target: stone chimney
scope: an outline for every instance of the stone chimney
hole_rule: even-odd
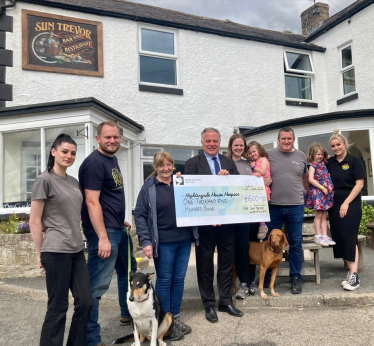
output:
[[[302,33],[305,37],[309,35],[316,30],[321,26],[322,22],[329,18],[329,5],[319,2],[302,12],[301,15]]]

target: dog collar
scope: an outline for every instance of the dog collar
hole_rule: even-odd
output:
[[[139,303],[145,302],[145,301],[149,299],[149,292],[146,299],[145,297],[145,299],[141,301],[136,301]]]
[[[271,245],[270,245],[272,250],[274,253],[278,253],[282,252],[282,250],[278,250],[274,247]]]

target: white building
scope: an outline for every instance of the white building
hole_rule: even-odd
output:
[[[374,0],[358,1],[329,19],[327,5],[318,3],[302,14],[304,30],[309,36],[286,34],[124,1],[108,0],[13,0],[0,19],[0,101],[4,107],[0,109],[0,207],[28,206],[32,184],[38,173],[44,170],[51,143],[59,133],[69,133],[78,142],[78,157],[70,173],[76,177],[80,163],[97,146],[94,137],[97,125],[104,120],[115,120],[123,130],[122,146],[118,156],[126,185],[127,215],[131,212],[144,179],[151,171],[151,163],[154,152],[161,149],[169,151],[176,161],[176,169],[183,172],[184,162],[197,153],[200,147],[200,132],[204,127],[213,126],[221,131],[223,152],[231,134],[238,129],[250,140],[257,140],[269,148],[276,144],[277,129],[284,126],[293,126],[297,137],[296,148],[306,151],[311,143],[318,141],[326,145],[333,128],[339,128],[354,144],[353,153],[361,156],[367,169],[367,188],[363,193],[374,199],[371,154],[374,149],[374,65],[370,63],[374,50],[371,34],[374,30]],[[97,52],[94,60],[87,59],[83,46]],[[67,38],[79,43],[62,48]],[[82,72],[86,67],[94,72]]]

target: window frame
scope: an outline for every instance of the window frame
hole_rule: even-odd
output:
[[[340,87],[341,97],[344,98],[357,93],[356,74],[355,75],[355,91],[345,94],[344,91],[344,79],[343,74],[351,70],[355,70],[354,48],[352,41],[349,42],[339,47],[339,68],[341,76],[340,77]],[[350,46],[351,47],[352,63],[352,64],[348,66],[343,68],[343,58],[342,54],[343,50],[349,47]]]
[[[309,78],[311,81],[311,86],[312,98],[310,99],[303,99],[287,97],[286,92],[286,86],[284,83],[285,87],[285,98],[286,100],[290,100],[304,102],[315,102],[314,95],[314,78],[311,76],[307,76],[300,74],[295,75],[297,74],[284,73],[284,76],[287,76],[299,78]],[[284,82],[285,84],[285,80],[284,78]]]
[[[307,52],[292,50],[286,49],[288,50],[284,50],[284,60],[286,71],[286,72],[290,72],[300,74],[309,74],[313,75],[315,74],[314,69],[314,67],[312,59],[312,54]],[[299,70],[295,69],[291,69],[288,64],[287,56],[287,52],[296,54],[300,54],[307,55],[309,58],[309,63],[310,61],[312,71]]]
[[[171,29],[158,26],[146,25],[142,24],[138,26],[138,67],[139,65],[138,72],[138,80],[139,84],[143,85],[156,86],[170,88],[180,88],[179,58],[178,49],[178,30]],[[146,82],[141,81],[140,70],[140,56],[144,56],[156,58],[160,58],[168,60],[172,60],[175,61],[176,85],[163,84]],[[142,42],[141,33],[142,29],[168,33],[172,33],[174,36],[174,55],[170,54],[160,53],[142,50]]]

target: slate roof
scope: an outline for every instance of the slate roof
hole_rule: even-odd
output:
[[[330,17],[324,21],[320,28],[319,28],[307,37],[305,38],[305,42],[311,42],[316,38],[334,27],[344,21],[347,20],[355,14],[362,10],[368,6],[374,3],[374,0],[358,0],[352,4],[341,11]]]
[[[193,15],[175,11],[142,4],[121,0],[22,0],[20,1],[62,8],[83,12],[93,13],[101,15],[124,18],[137,21],[190,30],[241,39],[251,40],[261,42],[302,49],[320,51],[324,52],[326,48],[303,42],[304,38],[302,35],[292,34],[285,34],[281,32],[251,27],[229,21],[225,21]]]

